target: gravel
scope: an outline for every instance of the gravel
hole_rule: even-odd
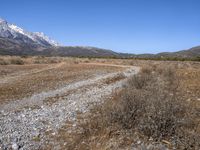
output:
[[[22,149],[20,150],[33,149],[41,149],[42,145],[48,141],[45,133],[50,132],[55,135],[59,128],[63,126],[67,120],[76,121],[76,116],[77,112],[82,113],[89,111],[92,106],[92,103],[102,103],[105,98],[110,96],[113,91],[122,86],[126,79],[124,79],[108,85],[102,82],[104,80],[108,78],[117,76],[120,73],[111,73],[106,75],[100,76],[90,79],[81,81],[71,84],[65,86],[56,90],[36,94],[28,98],[26,98],[4,105],[0,106],[0,149],[11,149],[15,150]],[[135,74],[139,71],[139,67],[132,67],[123,72],[124,76],[128,77],[131,75]],[[57,101],[50,105],[45,104],[44,101],[45,100],[52,97],[56,97]],[[66,95],[69,90],[74,90],[74,92],[70,94]],[[36,108],[31,107],[36,105],[39,106]]]

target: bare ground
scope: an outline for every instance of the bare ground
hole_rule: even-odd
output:
[[[47,136],[49,133],[53,135],[68,121],[74,121],[74,127],[75,125],[77,113],[86,113],[93,105],[93,103],[102,103],[106,98],[110,96],[113,91],[122,86],[127,77],[136,73],[139,71],[139,67],[94,63],[79,64],[67,63],[61,63],[48,65],[35,65],[13,66],[14,65],[0,67],[1,74],[0,85],[0,110],[1,108],[0,117],[0,147],[3,149],[11,148],[34,149],[40,149],[49,142]]]

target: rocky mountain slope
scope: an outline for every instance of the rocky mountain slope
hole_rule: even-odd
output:
[[[110,50],[103,49],[92,47],[70,46],[66,46],[64,47],[59,45],[58,43],[51,39],[43,33],[37,32],[29,32],[13,24],[8,23],[7,21],[0,18],[0,55],[35,55],[56,56],[92,56],[97,57],[118,56],[119,54],[114,52]]]
[[[12,40],[3,38],[0,38],[0,55],[29,55],[33,56],[34,55],[53,56],[75,56],[82,57],[80,56],[87,57],[85,56],[98,57],[119,57],[121,56],[117,53],[110,50],[108,50],[92,47],[71,46],[67,46],[63,47],[59,46],[55,47],[44,47],[36,44],[23,44],[17,43]]]
[[[13,24],[8,23],[7,21],[0,18],[0,55],[33,55],[56,56],[82,56],[87,57],[85,56],[100,57],[124,57],[128,58],[132,57],[137,58],[176,58],[174,57],[183,58],[187,58],[200,57],[200,46],[192,48],[188,50],[184,50],[176,52],[167,52],[155,54],[142,54],[138,55],[130,54],[118,53],[110,50],[93,47],[71,46],[61,46],[56,42],[47,36],[43,33],[37,32],[29,32]]]
[[[42,47],[58,46],[59,44],[42,33],[38,32],[29,32],[13,24],[8,23],[7,21],[0,18],[0,37],[6,39],[12,40],[15,43],[20,44],[35,45],[44,46]]]

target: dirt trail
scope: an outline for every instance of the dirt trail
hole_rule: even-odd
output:
[[[127,77],[135,74],[139,72],[139,67],[127,66],[109,65],[112,66],[125,67],[127,68],[123,71],[115,73],[109,73],[105,75],[100,75],[93,78],[76,82],[72,84],[65,85],[65,86],[58,89],[46,92],[43,92],[21,100],[14,103],[12,102],[8,104],[0,106],[0,147],[3,149],[9,148],[13,146],[17,146],[26,149],[40,149],[42,145],[48,141],[45,133],[51,131],[53,134],[57,132],[59,128],[63,126],[67,120],[72,120],[75,124],[76,116],[77,111],[82,113],[87,112],[92,107],[92,103],[101,103],[115,90],[123,85]],[[103,81],[107,79],[114,78],[120,74],[124,74],[122,75],[126,78],[109,84],[105,84]],[[51,98],[57,99],[52,105],[47,105],[43,102]],[[69,94],[65,94],[71,90],[73,90],[73,92]],[[96,65],[108,65],[106,64],[93,64]],[[36,109],[31,107],[37,105]],[[37,138],[37,141],[33,140]]]
[[[17,73],[11,74],[9,75],[0,79],[0,84],[8,83],[14,81],[12,80],[17,80],[17,79],[22,77],[25,76],[32,74],[35,74],[50,70],[58,68],[65,64],[63,61],[62,63],[56,64],[52,64],[47,66],[47,67],[40,69],[34,69],[28,72],[22,73],[24,72],[19,73],[15,74]]]

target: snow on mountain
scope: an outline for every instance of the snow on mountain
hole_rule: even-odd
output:
[[[59,46],[59,44],[47,36],[43,33],[37,32],[29,32],[13,24],[9,24],[6,20],[0,18],[0,37],[6,38],[14,40],[18,43],[34,44],[38,44],[42,46],[48,46],[46,47],[53,46]]]
[[[13,24],[8,24],[9,27],[14,31],[24,35],[36,42],[36,41],[32,35],[31,37],[31,33],[25,31],[21,28]]]
[[[42,32],[34,32],[35,35],[45,40],[49,43],[50,43],[54,46],[59,46],[59,43],[53,40],[47,36]]]
[[[0,23],[5,22],[5,20],[1,18],[0,19]]]

